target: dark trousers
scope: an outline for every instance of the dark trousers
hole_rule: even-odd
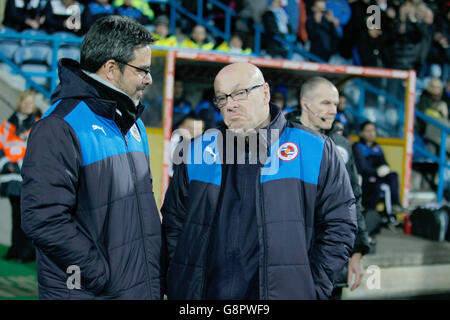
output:
[[[398,176],[396,172],[391,172],[386,176],[382,178],[376,177],[364,177],[362,186],[363,198],[363,204],[366,209],[370,209],[374,210],[382,195],[382,192],[380,187],[382,183],[389,185],[391,193],[391,199],[392,205],[396,204],[400,204],[399,197],[399,187]]]
[[[20,196],[10,196],[9,198],[12,209],[12,243],[9,254],[11,254],[15,257],[21,257],[24,255],[28,255],[35,250],[30,240],[25,234],[21,228],[20,198]]]

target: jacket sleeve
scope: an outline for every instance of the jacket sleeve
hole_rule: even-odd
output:
[[[163,205],[161,209],[163,231],[165,235],[168,253],[169,265],[174,256],[179,237],[182,230],[186,215],[188,191],[188,182],[186,168],[186,164],[182,164],[174,166],[174,174],[170,182],[167,192],[166,192]]]
[[[358,227],[358,231],[354,247],[353,253],[361,253],[363,256],[369,252],[370,248],[367,230],[365,219],[362,213],[362,191],[360,185],[359,186],[358,174],[355,163],[353,153],[350,148],[350,154],[349,159],[346,165],[356,202],[357,223]]]
[[[62,119],[51,116],[37,122],[35,126],[31,131],[27,149],[22,168],[23,183],[22,188],[21,203],[22,229],[33,241],[37,248],[65,272],[70,265],[75,265],[79,267],[81,272],[81,287],[98,295],[103,289],[109,279],[109,269],[103,261],[98,250],[92,241],[81,230],[72,216],[75,212],[77,204],[77,192],[80,176],[81,157],[78,140],[70,126]]]
[[[333,280],[347,262],[353,248],[357,230],[355,200],[343,159],[338,154],[335,146],[331,139],[326,138],[324,148],[317,189],[314,225],[314,236],[313,243],[310,254],[310,261],[312,273],[316,288],[317,297],[320,299],[326,299],[331,295],[333,287]]]

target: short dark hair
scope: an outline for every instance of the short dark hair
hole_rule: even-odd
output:
[[[375,123],[371,121],[367,120],[365,121],[361,124],[359,129],[360,131],[360,132],[364,130],[366,126],[371,124],[375,126]]]
[[[126,63],[134,59],[134,50],[140,47],[152,44],[154,41],[150,32],[142,25],[135,20],[131,18],[124,16],[111,15],[100,19],[95,22],[89,30],[84,39],[81,45],[80,54],[80,60],[81,68],[89,72],[97,72],[104,63],[111,59]],[[120,65],[121,71],[124,66]]]
[[[308,95],[314,90],[315,90],[318,85],[323,84],[327,84],[331,86],[334,86],[334,84],[326,78],[318,76],[317,76],[310,78],[304,82],[301,88],[300,93],[300,102],[303,97],[309,96]]]

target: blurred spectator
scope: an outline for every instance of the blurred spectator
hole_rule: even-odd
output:
[[[426,30],[420,43],[417,50],[419,51],[419,60],[417,63],[416,70],[422,71],[422,70],[426,65],[426,61],[430,51],[433,39],[433,36],[435,29],[433,25],[434,17],[433,13],[422,0],[412,0],[415,5],[415,15],[417,22],[423,24]]]
[[[155,40],[154,45],[161,46],[168,46],[173,47],[178,46],[178,43],[175,35],[170,35],[169,24],[169,20],[167,16],[166,15],[162,15],[155,19],[155,29],[153,35],[153,36]]]
[[[445,102],[441,99],[443,99],[443,84],[439,78],[431,78],[428,83],[427,87],[422,93],[416,106],[418,110],[425,114],[438,118],[444,117],[448,112],[442,110],[438,110],[437,106],[438,106],[440,102]],[[415,131],[424,138],[425,135],[426,127],[426,123],[419,118],[416,118],[416,126]]]
[[[278,106],[282,109],[282,113],[285,115],[295,110],[291,107],[287,106],[288,91],[289,89],[287,86],[283,85],[277,85],[273,91],[271,95],[271,102]]]
[[[175,80],[174,87],[174,93],[173,116],[173,121],[172,126],[174,131],[177,128],[186,115],[192,112],[192,104],[185,98],[183,82],[179,80]]]
[[[426,89],[422,94],[417,105],[418,110],[435,119],[439,122],[448,127],[450,126],[448,107],[447,103],[443,99],[443,84],[439,78],[431,78]],[[425,122],[418,118],[416,118],[416,129],[419,134],[420,135],[425,138],[425,142],[432,143],[433,148],[432,152],[438,156],[441,145],[441,134],[440,129],[433,125]],[[450,150],[450,138],[446,138],[446,150]]]
[[[283,7],[287,4],[287,0],[269,0],[269,9],[263,14],[262,19],[263,25],[265,29],[265,34],[263,44],[263,48],[271,57],[277,57],[286,58],[288,53],[288,48],[282,46],[274,37],[278,36],[290,42],[295,42],[295,35],[289,24],[289,18]]]
[[[179,127],[173,132],[171,139],[171,154],[169,168],[169,176],[172,177],[173,175],[175,165],[179,165],[176,160],[174,165],[174,158],[182,159],[183,155],[182,153],[183,149],[179,150],[177,147],[185,140],[190,140],[199,136],[206,130],[204,120],[192,114],[189,114],[184,116],[181,120]]]
[[[435,32],[433,36],[433,40],[431,44],[431,48],[428,57],[428,62],[432,64],[437,64],[441,66],[441,70],[443,65],[447,65],[447,69],[450,62],[450,44],[449,46],[450,38],[450,2],[446,2],[436,20],[435,25]],[[443,77],[444,81],[448,76],[448,74],[444,74]]]
[[[356,43],[356,47],[358,55],[359,63],[356,63],[363,66],[378,67],[382,68],[387,57],[385,55],[385,37],[383,33],[382,29],[374,29],[364,28],[360,33]]]
[[[113,15],[115,12],[115,8],[110,4],[110,0],[94,0],[96,1],[92,1],[88,4],[92,17],[92,23],[101,18],[109,15]]]
[[[351,127],[350,118],[345,109],[347,106],[347,98],[342,91],[339,94],[339,101],[337,107],[337,113],[335,118],[343,128],[343,132],[342,134],[347,137],[350,132]]]
[[[333,54],[338,53],[339,37],[337,31],[339,24],[339,20],[334,17],[331,11],[326,9],[324,0],[316,0],[311,8],[312,12],[311,16],[309,16],[306,22],[306,26],[309,40],[311,44],[309,51],[323,60],[327,62]]]
[[[5,10],[4,25],[8,27],[16,29],[17,31],[21,31],[25,29],[31,29],[38,30],[44,22],[45,17],[41,15],[40,0],[7,0]]]
[[[62,31],[75,33],[77,35],[84,35],[90,27],[92,23],[92,16],[88,6],[81,4],[75,0],[49,0],[44,9],[45,21],[42,27],[49,33]]]
[[[192,30],[190,37],[186,39],[181,43],[181,47],[188,48],[197,49],[208,50],[212,50],[214,47],[214,43],[210,42],[208,42],[206,28],[201,25],[196,25]]]
[[[20,173],[22,163],[26,150],[27,139],[34,123],[40,118],[41,114],[37,108],[35,102],[35,97],[32,91],[27,90],[21,93],[18,98],[16,111],[6,120],[5,119],[0,127],[0,195],[3,197],[8,197],[12,208],[12,244],[4,258],[8,260],[15,259],[21,262],[28,262],[35,259],[35,251],[30,239],[25,235],[21,228],[20,197],[22,179]]]
[[[361,33],[367,29],[366,23],[367,15],[367,7],[374,3],[370,0],[358,0],[354,1],[349,1],[351,10],[351,16],[349,22],[343,26],[343,37],[340,43],[340,53],[344,58],[348,59],[352,58],[353,54],[352,50],[356,44],[357,40],[360,39]]]
[[[131,7],[132,7],[139,10],[142,14],[148,18],[147,22],[148,21],[152,21],[154,18],[154,13],[149,4],[146,0],[132,0],[131,3]],[[114,0],[113,5],[113,6],[117,8],[125,4],[125,0]]]
[[[194,108],[193,114],[197,117],[201,119],[205,122],[205,130],[212,128],[217,127],[223,119],[222,115],[218,108],[216,108],[212,101],[215,97],[215,93],[213,88],[208,88],[203,91],[202,99],[198,105]]]
[[[376,134],[376,129],[375,124],[369,121],[365,121],[360,128],[360,140],[353,145],[353,151],[357,168],[363,179],[362,186],[363,195],[362,200],[363,206],[367,209],[375,210],[382,194],[381,185],[386,183],[390,188],[390,195],[392,207],[392,213],[401,213],[403,209],[400,204],[398,176],[397,173],[391,171],[380,146],[375,142]]]
[[[149,17],[139,8],[132,6],[132,0],[123,0],[123,4],[119,6],[115,9],[117,14],[130,17],[134,19],[140,23],[144,25],[148,25],[151,21]]]
[[[214,50],[220,51],[233,53],[242,54],[251,54],[252,50],[249,48],[244,49],[243,46],[243,41],[240,35],[238,34],[233,34],[230,38],[229,42],[224,41]]]
[[[386,66],[389,68],[407,70],[415,69],[417,72],[421,61],[421,54],[419,50],[423,47],[421,44],[423,40],[425,41],[428,36],[427,24],[423,21],[417,19],[415,6],[410,1],[406,1],[401,6],[399,10],[398,17],[392,27],[392,30],[385,30],[387,47],[386,62]]]
[[[336,120],[333,123],[332,128],[330,130],[331,132],[336,133],[340,135],[345,136],[344,133],[345,130],[344,126],[340,121]]]

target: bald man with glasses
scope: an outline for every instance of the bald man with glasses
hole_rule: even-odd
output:
[[[237,63],[226,66],[218,72],[214,82],[215,95],[214,103],[223,115],[224,125],[208,131],[188,144],[185,161],[175,171],[166,194],[162,210],[164,231],[168,245],[169,259],[167,279],[167,295],[169,299],[252,299],[326,299],[331,295],[333,274],[341,270],[351,253],[357,229],[354,197],[344,163],[330,139],[301,125],[286,121],[279,107],[270,102],[270,89],[261,72],[256,66],[246,63]]]

